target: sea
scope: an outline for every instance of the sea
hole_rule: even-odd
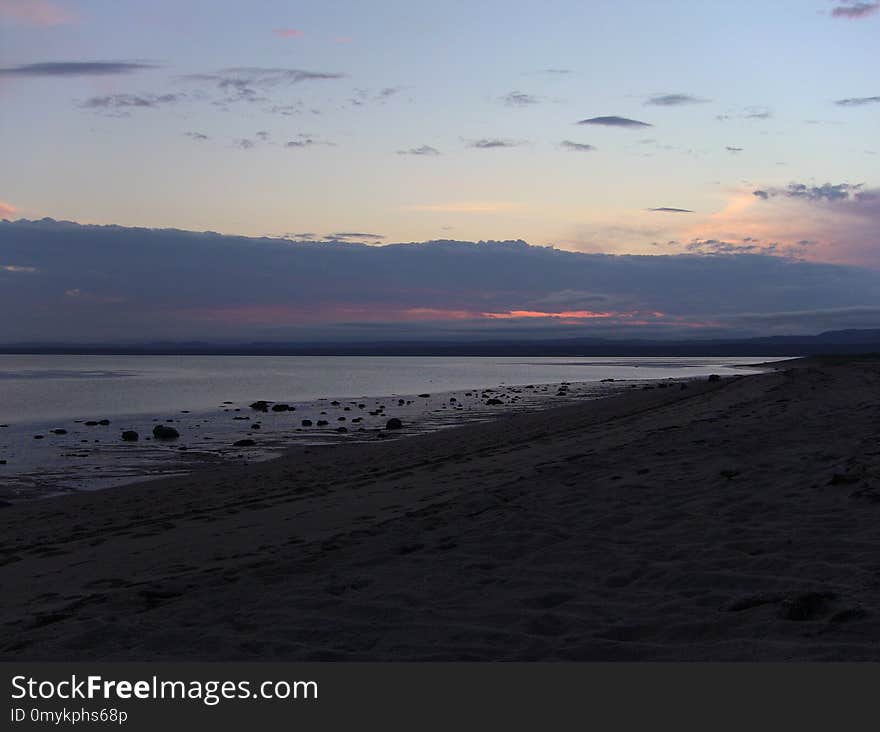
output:
[[[669,380],[739,375],[763,370],[755,364],[783,359],[759,356],[726,358],[504,357],[406,357],[90,355],[0,355],[0,501],[12,502],[42,498],[75,491],[94,490],[171,475],[183,474],[211,465],[267,460],[296,445],[402,437],[495,418],[506,413],[605,397],[623,389]],[[175,428],[180,436],[171,440],[153,440],[152,429],[160,424]],[[390,418],[399,418],[404,428],[392,432],[384,428]],[[122,441],[122,431],[137,431],[138,441]],[[261,399],[269,404],[266,412],[249,406]]]

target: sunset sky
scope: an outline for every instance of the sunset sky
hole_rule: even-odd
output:
[[[818,0],[677,0],[420,3],[409,1],[350,2],[50,0],[0,0],[0,217],[212,232],[253,237],[377,244],[434,240],[516,240],[581,253],[763,257],[880,270],[880,3]],[[494,320],[479,307],[449,302],[442,308],[413,301],[410,308],[448,318]],[[39,272],[36,264],[10,260],[0,242],[0,275],[4,281]],[[502,315],[546,312],[526,300],[503,302]],[[562,303],[553,313],[584,313],[584,304]],[[846,307],[878,305],[866,293]],[[627,312],[661,310],[646,301]],[[805,298],[794,310],[812,307]]]

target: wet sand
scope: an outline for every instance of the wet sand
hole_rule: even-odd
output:
[[[645,383],[614,380],[610,383],[594,381],[488,387],[476,389],[406,395],[323,398],[310,401],[267,401],[262,411],[251,408],[252,399],[241,402],[226,401],[211,410],[159,414],[115,415],[110,419],[78,419],[0,425],[0,497],[0,503],[38,499],[72,492],[97,490],[169,476],[183,475],[212,466],[218,468],[267,460],[281,455],[292,446],[370,441],[382,436],[389,418],[402,420],[402,435],[409,436],[473,422],[492,420],[512,412],[527,411],[603,397],[626,388],[638,388]],[[175,428],[180,438],[157,441],[150,434],[157,424]],[[136,441],[122,441],[122,432],[135,431]],[[654,384],[673,383],[669,379],[646,382]]]
[[[0,569],[0,657],[6,660],[880,660],[880,401],[880,360],[828,361],[813,359],[771,373],[644,391],[407,438],[297,448],[276,461],[203,472],[95,493],[66,496],[0,508],[3,565]]]

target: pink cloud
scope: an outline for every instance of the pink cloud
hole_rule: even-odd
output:
[[[402,314],[405,320],[462,320],[471,319],[477,316],[477,314],[466,310],[442,309],[434,308],[419,307],[405,309]]]
[[[733,253],[737,248],[744,253],[766,253],[818,262],[880,268],[880,189],[845,184],[810,186],[793,184],[785,188],[754,191],[745,189],[733,192],[724,209],[686,232],[685,239],[690,238],[692,250],[695,242],[720,247],[719,253]]]
[[[42,26],[68,25],[76,22],[76,18],[72,12],[56,3],[45,0],[0,0],[0,22],[8,22],[25,25]]]
[[[10,218],[16,213],[17,209],[12,205],[6,202],[0,201],[0,218]]]
[[[546,318],[557,318],[569,320],[598,319],[604,319],[616,317],[632,317],[632,314],[626,314],[611,312],[598,312],[582,310],[580,311],[569,311],[551,312],[524,310],[511,310],[511,311],[495,313],[490,312],[482,313],[483,317],[494,319]]]
[[[304,31],[297,29],[287,28],[285,29],[277,29],[273,31],[274,35],[284,39],[298,38],[304,36]]]
[[[854,2],[840,5],[839,5],[832,10],[832,17],[839,17],[857,19],[866,17],[880,10],[880,2]]]

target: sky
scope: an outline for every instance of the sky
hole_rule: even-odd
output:
[[[357,324],[431,322],[439,334],[452,322],[462,332],[513,327],[618,332],[623,325],[657,326],[643,314],[663,311],[668,332],[713,333],[793,327],[788,313],[845,308],[841,317],[796,321],[803,331],[849,324],[856,307],[860,324],[878,303],[873,282],[880,274],[880,84],[878,80],[880,3],[833,0],[582,1],[510,2],[214,2],[95,0],[0,0],[0,218],[11,221],[51,219],[117,228],[100,230],[147,248],[119,264],[132,269],[111,293],[84,287],[101,260],[78,272],[95,253],[72,225],[0,225],[0,290],[28,311],[15,330],[0,325],[0,338],[51,337],[49,320],[27,319],[58,294],[63,303],[92,296],[91,309],[65,331],[86,339],[108,334],[115,305],[103,320],[94,313],[97,301],[130,297],[142,284],[131,264],[160,250],[117,227],[218,232],[262,266],[300,242],[324,242],[328,262],[341,252],[397,267],[397,258],[355,247],[431,241],[524,241],[540,250],[542,286],[494,300],[492,292],[518,292],[512,282],[472,284],[492,290],[486,310],[452,283],[423,272],[424,286],[395,308],[364,295],[357,305],[342,298],[311,314],[290,292],[230,305],[218,293],[198,305],[226,316],[143,327],[143,337],[240,333],[243,322],[285,338],[330,324],[342,334]],[[755,303],[749,295],[756,271],[776,273],[776,290],[801,287],[802,272],[825,272],[823,286],[841,288],[835,296]],[[722,303],[701,286],[670,280],[669,262],[688,268],[695,261],[738,287]],[[587,263],[611,261],[593,255],[618,255],[640,290],[597,280]],[[580,254],[584,281],[560,283],[545,248]],[[178,235],[180,261],[199,254],[218,283],[235,272],[215,271],[201,239]],[[594,316],[599,310],[558,292],[596,293],[615,302],[614,318]],[[50,268],[62,266],[57,238],[74,239],[82,250],[64,250],[65,288],[51,292]],[[334,290],[348,263],[320,270],[325,289]],[[470,244],[454,251],[467,262]],[[514,256],[501,246],[498,261]],[[725,321],[736,310],[745,320]]]

